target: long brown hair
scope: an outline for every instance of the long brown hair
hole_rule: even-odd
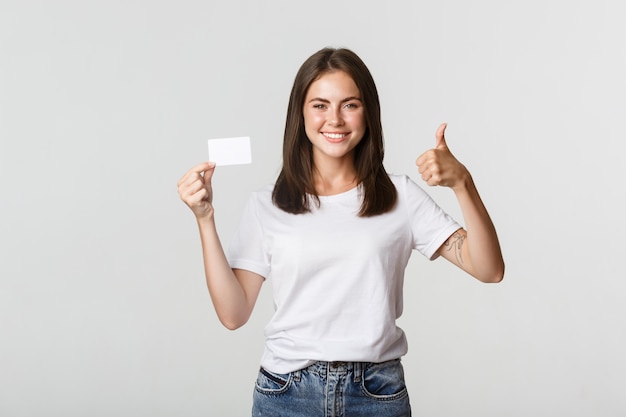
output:
[[[364,115],[367,128],[364,136],[354,150],[354,161],[358,183],[362,186],[363,200],[358,216],[367,217],[389,212],[394,206],[397,198],[397,192],[383,166],[384,145],[378,93],[372,76],[363,61],[353,51],[343,48],[324,48],[309,57],[301,66],[295,78],[290,96],[285,127],[283,147],[283,166],[275,185],[272,196],[274,204],[286,212],[297,214],[305,213],[310,211],[308,194],[312,196],[319,207],[320,202],[313,183],[313,168],[312,145],[305,133],[303,111],[304,101],[310,85],[326,73],[334,71],[343,71],[353,79],[360,92],[364,108]]]

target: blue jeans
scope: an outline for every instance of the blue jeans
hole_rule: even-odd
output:
[[[407,389],[405,385],[403,368],[399,358],[391,361],[380,363],[318,362],[304,369],[287,374],[277,374],[261,368],[256,381],[253,402],[252,417],[270,416],[275,417],[355,417],[365,416],[386,417],[410,417],[411,413]]]

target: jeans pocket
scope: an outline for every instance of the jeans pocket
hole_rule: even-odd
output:
[[[362,385],[362,389],[366,395],[374,399],[386,401],[399,399],[408,396],[408,392],[406,387],[403,368],[399,359],[394,360],[381,363],[374,363],[365,368],[363,372]]]
[[[261,367],[257,377],[255,386],[257,391],[264,394],[279,394],[287,391],[292,381],[291,374],[280,374],[269,371]]]

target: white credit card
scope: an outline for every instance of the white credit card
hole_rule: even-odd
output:
[[[251,152],[250,137],[234,137],[232,138],[226,138],[208,139],[208,145],[209,161],[214,162],[218,165],[226,165],[251,164]]]

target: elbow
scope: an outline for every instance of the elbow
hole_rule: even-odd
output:
[[[503,261],[500,266],[489,273],[481,275],[482,276],[477,277],[481,282],[486,283],[499,283],[503,280],[505,271],[505,267]]]
[[[218,305],[214,305],[217,317],[222,325],[227,329],[233,331],[238,329],[245,325],[248,321],[251,315],[251,310],[242,308],[229,308],[229,306],[221,304],[216,304]]]
[[[484,279],[480,280],[484,283],[488,283],[491,284],[500,283],[503,279],[504,278],[503,274],[498,274],[500,275],[495,275],[491,277]]]
[[[236,318],[230,317],[232,318],[224,317],[218,317],[222,325],[227,329],[233,331],[238,329],[245,325],[247,322],[247,317],[246,319],[242,318]]]
[[[234,331],[238,329],[244,325],[242,324],[238,324],[222,323],[226,329],[231,330],[229,331]]]

